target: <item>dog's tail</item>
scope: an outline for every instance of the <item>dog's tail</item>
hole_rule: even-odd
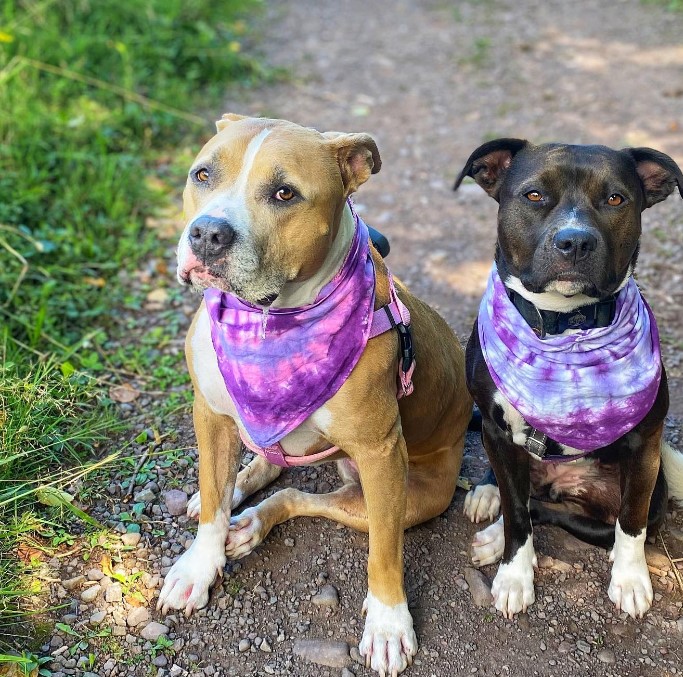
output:
[[[667,482],[669,493],[669,497],[683,504],[683,453],[675,449],[667,441],[662,441],[661,450],[662,468]]]

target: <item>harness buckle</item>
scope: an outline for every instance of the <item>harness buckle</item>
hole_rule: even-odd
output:
[[[533,428],[529,434],[525,443],[525,449],[533,456],[541,460],[544,458],[547,452],[547,436],[539,430]]]

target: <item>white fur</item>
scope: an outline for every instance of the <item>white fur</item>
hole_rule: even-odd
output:
[[[391,606],[384,604],[368,591],[363,610],[367,615],[363,636],[359,646],[359,651],[365,658],[367,666],[383,675],[395,675],[403,671],[411,664],[418,647],[416,636],[413,627],[413,621],[406,602]]]
[[[670,497],[683,505],[683,453],[673,448],[666,442],[662,440],[661,449],[661,459],[663,471],[667,482]]]
[[[193,494],[193,495],[188,502],[187,507],[187,516],[191,518],[198,518],[200,514],[201,510],[201,501],[200,492],[198,491]]]
[[[224,546],[228,530],[228,516],[219,508],[213,522],[199,524],[197,535],[189,549],[183,554],[166,575],[156,608],[165,614],[171,609],[184,609],[188,617],[194,609],[198,609],[208,604],[209,590],[217,576],[221,576],[226,560]]]
[[[644,527],[636,537],[625,535],[617,519],[615,530],[615,542],[614,547],[610,554],[610,559],[613,563],[611,578],[608,593],[609,597],[619,610],[624,611],[634,618],[643,616],[650,607],[653,599],[653,591],[644,551],[646,532]]]
[[[564,295],[559,289],[565,289],[560,281],[550,282],[543,293],[534,293],[525,288],[518,276],[509,275],[504,282],[506,286],[519,294],[524,298],[532,303],[539,309],[566,313],[585,305],[596,303],[599,299],[583,294],[576,294],[569,296]],[[619,291],[625,286],[632,274],[632,267],[629,266],[627,273],[615,292]],[[567,330],[572,333],[577,330]]]
[[[531,533],[522,547],[518,549],[511,561],[500,565],[492,586],[492,591],[495,607],[507,618],[512,618],[516,613],[523,612],[535,601],[534,586],[534,567],[538,564],[533,545],[533,537]]]
[[[471,555],[472,563],[476,566],[483,566],[494,563],[500,560],[503,556],[505,543],[504,530],[504,517],[501,515],[498,520],[490,525],[485,529],[476,533],[473,539],[471,549]]]
[[[477,523],[488,520],[494,519],[498,514],[500,510],[500,492],[497,486],[489,484],[484,485],[478,485],[471,490],[467,495],[464,504],[463,512],[472,522]]]

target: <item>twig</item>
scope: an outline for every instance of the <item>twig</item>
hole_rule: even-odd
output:
[[[683,580],[676,566],[676,561],[680,561],[681,558],[673,560],[670,555],[662,534],[660,529],[658,533],[664,549],[665,553],[671,564],[672,571],[676,579],[679,586],[681,592],[683,593]]]
[[[150,451],[149,445],[140,458],[134,470],[130,479],[128,488],[126,492],[122,498],[126,499],[131,496],[133,488],[135,485],[135,478],[142,467],[148,458]]]

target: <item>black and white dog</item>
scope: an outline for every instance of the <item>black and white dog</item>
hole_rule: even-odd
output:
[[[661,440],[669,399],[655,321],[632,279],[641,237],[641,212],[668,197],[677,188],[683,197],[683,173],[669,156],[648,148],[613,150],[605,147],[549,144],[536,146],[520,139],[500,139],[484,144],[472,153],[456,182],[456,189],[465,177],[472,177],[499,205],[495,269],[466,350],[467,384],[483,416],[482,439],[492,468],[467,497],[464,511],[474,523],[495,517],[502,506],[502,517],[474,537],[471,559],[479,566],[502,560],[492,587],[496,608],[509,618],[533,604],[535,557],[531,524],[555,524],[594,545],[610,548],[613,565],[608,595],[617,607],[634,617],[643,615],[652,604],[652,588],[644,554],[645,534],[663,521],[668,495],[683,500],[683,456]]]

